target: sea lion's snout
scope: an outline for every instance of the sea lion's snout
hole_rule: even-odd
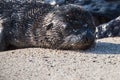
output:
[[[64,43],[62,44],[62,48],[65,49],[77,49],[79,50],[84,49],[82,50],[87,49],[90,47],[92,46],[90,45],[93,45],[95,41],[95,37],[94,32],[91,31],[91,30],[87,30],[83,32],[78,31],[80,32],[77,32],[77,34],[71,34],[64,39]]]
[[[81,38],[84,44],[90,44],[94,42],[95,38],[93,32],[89,31],[85,31],[82,35],[82,38]]]

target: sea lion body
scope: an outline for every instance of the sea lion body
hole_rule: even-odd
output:
[[[24,4],[18,9],[13,10],[13,11],[3,22],[3,26],[0,48],[1,50],[5,50],[11,46],[15,48],[37,47],[47,48],[58,49],[86,49],[90,47],[94,44],[95,38],[95,29],[94,22],[90,13],[82,9],[80,6],[71,4],[59,6],[54,8],[47,4],[42,4],[44,3],[35,4],[31,3],[29,4]]]

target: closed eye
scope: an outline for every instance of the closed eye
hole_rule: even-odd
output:
[[[53,23],[51,23],[46,26],[46,30],[52,29],[51,28],[53,25]]]

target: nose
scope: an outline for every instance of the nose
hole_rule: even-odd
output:
[[[85,31],[82,35],[82,41],[86,44],[94,42],[95,36],[94,38],[94,34],[90,31]]]

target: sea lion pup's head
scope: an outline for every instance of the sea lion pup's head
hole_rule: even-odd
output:
[[[95,27],[94,22],[90,13],[82,9],[81,6],[70,4],[66,5],[64,5],[56,8],[47,15],[44,20],[44,27],[46,31],[46,39],[49,41],[46,41],[50,43],[49,47],[53,48],[62,49],[76,49],[80,50],[89,48],[94,44],[95,40]]]

